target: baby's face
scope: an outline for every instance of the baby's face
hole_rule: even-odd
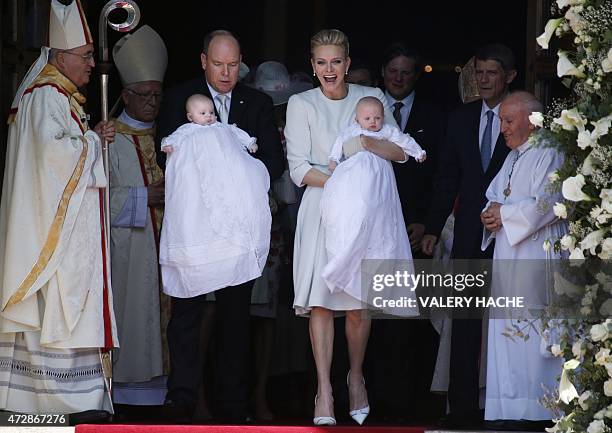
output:
[[[188,119],[192,122],[201,125],[210,125],[216,121],[216,117],[213,104],[209,101],[194,101],[191,105],[187,114]]]
[[[382,127],[384,116],[383,111],[379,105],[370,103],[359,104],[356,113],[356,119],[361,127],[370,131],[379,131]]]

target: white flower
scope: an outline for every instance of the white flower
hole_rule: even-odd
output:
[[[584,410],[588,410],[588,404],[586,404],[586,401],[590,398],[592,394],[591,391],[589,391],[587,390],[580,395],[578,399],[578,403],[582,408]]]
[[[559,50],[557,54],[559,58],[557,65],[557,73],[558,77],[569,76],[575,76],[579,78],[584,78],[585,74],[578,69],[569,59],[565,51]]]
[[[602,229],[591,232],[580,242],[580,248],[583,250],[588,249],[592,255],[596,255],[596,248],[603,239],[604,230]]]
[[[569,259],[572,260],[584,260],[585,258],[582,249],[578,248],[574,248],[570,254]]]
[[[608,379],[608,380],[604,382],[604,394],[608,397],[612,397],[612,379]]]
[[[611,216],[611,215],[606,212],[607,211],[602,210],[602,211],[596,218],[597,222],[602,225],[606,223]]]
[[[598,257],[604,260],[608,260],[612,259],[612,238],[608,237],[602,243],[602,249],[600,253],[599,252]],[[612,315],[612,314],[608,314],[608,316]]]
[[[567,178],[562,185],[562,191],[563,197],[571,201],[578,202],[584,200],[590,200],[590,197],[583,192],[582,193],[582,189],[586,183],[583,175],[579,174],[575,176]]]
[[[592,155],[592,151],[585,159],[583,162],[580,172],[585,176],[589,176],[593,174],[594,170],[593,159]]]
[[[548,174],[548,181],[552,183],[557,181],[558,179],[559,181],[559,176],[557,171],[556,171]]]
[[[599,196],[602,200],[602,208],[603,208],[608,212],[612,212],[612,207],[611,209],[610,205],[612,202],[612,189],[602,189]]]
[[[532,112],[529,116],[529,120],[534,126],[542,128],[543,127],[543,123],[544,117],[543,119],[543,114],[540,112],[534,111],[536,112]]]
[[[557,19],[550,19],[545,26],[545,29],[543,34],[536,38],[537,43],[544,49],[548,49],[548,45],[551,38],[556,29],[564,18],[559,18]]]
[[[593,418],[597,420],[603,420],[605,415],[606,409],[604,408],[597,412],[593,415]]]
[[[585,27],[585,22],[582,18],[577,12],[576,8],[571,8],[566,12],[565,17],[570,27],[574,32],[574,33],[579,34]]]
[[[602,69],[605,73],[612,72],[612,47],[608,52],[607,56],[602,62]]]
[[[597,206],[594,206],[589,213],[592,218],[595,219],[603,212],[603,209],[601,207]]]
[[[552,354],[556,357],[560,357],[563,356],[563,352],[561,349],[559,344],[553,344],[550,349]]]
[[[611,404],[606,408],[605,415],[608,418],[612,418],[612,404]]]
[[[553,208],[554,215],[558,217],[563,219],[567,219],[567,209],[565,205],[561,203],[557,202],[556,202]]]
[[[595,420],[591,422],[587,428],[587,433],[603,433],[607,431],[607,428],[604,421],[602,420]]]
[[[565,404],[569,404],[569,402],[578,397],[578,394],[575,387],[570,381],[566,371],[575,369],[580,363],[578,360],[572,359],[573,360],[565,361],[559,385],[559,399],[565,403]]]
[[[584,130],[579,132],[577,139],[577,144],[581,149],[585,149],[588,147],[592,147],[595,143],[592,138],[590,132],[586,130]]]
[[[612,123],[612,114],[602,118],[595,122],[591,121],[591,124],[595,127],[591,133],[592,138],[595,140],[602,136],[606,135],[608,132]]]
[[[565,250],[573,250],[575,247],[575,238],[570,235],[564,235],[560,240],[560,244],[562,249]]]
[[[572,354],[578,359],[582,357],[586,351],[586,349],[582,349],[584,345],[582,340],[578,340],[572,344]]]
[[[550,239],[549,241],[548,239],[544,241],[543,246],[543,250],[546,251],[550,251],[551,245]]]
[[[580,5],[584,3],[584,0],[557,0],[557,4],[559,9],[562,9],[566,7],[567,6],[576,5]]]
[[[591,340],[595,342],[600,341],[605,341],[608,337],[608,333],[607,326],[604,324],[596,324],[591,327],[590,332],[590,336]]]
[[[607,361],[607,360],[610,356],[610,349],[608,348],[601,348],[595,355],[595,364],[598,365],[605,365]]]
[[[581,132],[584,128],[587,122],[585,118],[578,112],[577,108],[573,108],[569,110],[562,110],[560,117],[553,120],[553,122],[558,124],[562,126],[564,130],[572,131],[576,129]]]

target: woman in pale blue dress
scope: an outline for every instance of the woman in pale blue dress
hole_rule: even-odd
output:
[[[320,200],[324,184],[330,176],[327,168],[329,151],[338,133],[354,120],[356,103],[364,96],[374,96],[381,100],[385,108],[385,120],[394,125],[386,99],[379,89],[345,83],[345,77],[350,65],[348,38],[339,30],[322,30],[311,38],[311,62],[313,73],[320,82],[320,87],[291,96],[288,104],[285,134],[287,141],[287,154],[291,177],[298,186],[306,185],[298,216],[294,250],[294,280],[295,292],[294,307],[298,315],[310,315],[310,332],[312,348],[317,370],[317,396],[315,400],[314,421],[315,425],[335,425],[335,421],[330,373],[334,334],[333,318],[335,312],[346,312],[346,334],[348,346],[350,369],[348,376],[350,415],[360,425],[370,413],[362,366],[370,330],[370,318],[360,301],[344,292],[331,292],[322,278],[321,273],[327,262],[324,231],[321,223]],[[364,148],[388,160],[403,161],[407,158],[399,146],[388,142],[362,137],[361,142]]]

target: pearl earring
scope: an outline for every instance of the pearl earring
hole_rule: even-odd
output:
[[[316,74],[314,70],[313,73],[313,77],[317,75]]]

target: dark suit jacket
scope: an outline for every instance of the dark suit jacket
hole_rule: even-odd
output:
[[[406,126],[403,132],[411,135],[415,140],[427,153],[427,160],[421,164],[411,157],[404,163],[393,163],[396,180],[404,218],[406,226],[416,222],[425,224],[433,193],[434,176],[438,163],[439,150],[441,146],[445,124],[445,114],[416,91],[415,97]]]
[[[257,140],[258,150],[254,155],[264,163],[269,172],[271,181],[282,176],[285,165],[283,152],[279,133],[275,121],[272,100],[268,95],[238,82],[232,93],[228,123],[235,124]],[[175,86],[167,90],[164,94],[164,100],[157,121],[157,143],[161,143],[161,138],[168,136],[181,125],[187,123],[185,105],[186,101],[192,94],[199,93],[211,97],[204,76]]]
[[[446,136],[441,156],[439,170],[436,176],[434,196],[425,233],[439,236],[447,218],[451,213],[456,198],[458,197],[458,206],[455,213],[454,240],[451,256],[458,259],[477,258],[492,258],[493,247],[484,252],[480,250],[483,226],[480,220],[480,215],[486,203],[486,189],[501,167],[509,151],[502,134],[500,132],[488,169],[484,173],[481,164],[479,145],[479,126],[482,101],[478,100],[460,107],[450,113],[446,130]]]

